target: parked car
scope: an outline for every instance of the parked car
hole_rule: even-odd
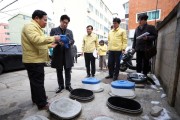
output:
[[[21,45],[9,43],[6,43],[2,44],[1,42],[0,47],[0,75],[3,72],[12,70],[23,69],[24,67],[23,63],[22,62],[22,50]]]

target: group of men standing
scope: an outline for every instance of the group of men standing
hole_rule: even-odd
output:
[[[38,109],[47,109],[49,108],[49,104],[47,101],[48,96],[47,98],[45,91],[44,84],[44,63],[48,61],[49,61],[48,49],[53,47],[53,52],[51,64],[51,67],[56,69],[57,75],[58,84],[59,86],[55,93],[57,93],[61,92],[64,88],[69,91],[73,90],[72,89],[71,84],[71,68],[73,65],[73,60],[71,51],[71,47],[74,43],[74,41],[73,34],[71,30],[67,29],[68,23],[70,22],[70,18],[66,15],[62,15],[60,18],[60,24],[57,28],[53,28],[50,33],[50,36],[47,37],[45,36],[42,28],[46,27],[47,21],[47,14],[43,11],[39,10],[35,10],[32,15],[32,20],[30,23],[25,25],[22,31],[21,37],[22,41],[23,57],[23,62],[27,71],[30,82],[32,102],[37,105]],[[65,35],[68,37],[69,41],[69,48],[64,47],[64,43],[61,40],[60,34],[61,35]],[[65,87],[64,86],[63,68],[65,71]]]
[[[118,18],[114,18],[113,21],[113,29],[109,32],[108,39],[108,51],[109,49],[108,61],[109,75],[105,78],[110,79],[108,78],[113,78],[113,80],[117,80],[118,79],[120,64],[120,57],[122,53],[124,53],[125,50],[127,46],[127,39],[126,32],[124,29],[120,28],[120,24],[121,20]],[[93,55],[94,50],[97,49],[98,49],[98,37],[93,32],[92,34],[93,28],[94,27],[90,25],[86,27],[87,31],[87,35],[85,35],[83,39],[82,50],[84,55],[86,68],[87,73],[87,77],[91,77],[90,76],[94,77],[96,69],[95,68],[95,58]],[[91,65],[91,69],[90,71],[90,67]]]
[[[57,75],[57,80],[59,86],[55,93],[58,93],[65,89],[69,91],[73,90],[71,86],[71,69],[74,64],[72,54],[72,47],[75,41],[74,42],[73,34],[71,30],[67,29],[68,24],[70,20],[69,16],[63,14],[60,18],[60,26],[55,28],[51,29],[50,36],[46,37],[44,36],[43,29],[47,23],[47,14],[43,11],[39,10],[35,10],[32,15],[32,19],[31,23],[25,25],[22,31],[22,38],[23,58],[23,62],[27,71],[30,82],[32,102],[37,105],[38,109],[48,109],[49,105],[45,91],[44,84],[44,63],[49,60],[48,49],[53,48],[51,67],[56,69]],[[120,22],[122,21],[118,18],[113,18],[113,29],[109,32],[108,39],[108,52],[109,50],[108,63],[109,74],[106,79],[113,78],[114,81],[118,79],[120,63],[120,57],[122,53],[124,53],[127,46],[127,40],[126,31],[120,27]],[[98,50],[98,39],[97,35],[93,33],[93,26],[89,25],[85,28],[87,29],[87,35],[83,36],[82,50],[84,55],[87,77],[94,77],[96,72],[95,63],[95,58],[93,55],[94,50]],[[138,44],[143,42],[135,39],[133,46],[139,53],[137,55],[137,65],[142,65],[142,60],[146,64],[148,60],[145,60],[142,54],[141,55],[142,50],[138,48]],[[61,39],[60,35],[66,35],[69,40],[69,48],[65,47]],[[142,39],[148,41],[150,46],[155,37],[152,36],[156,34],[154,32],[150,32],[150,36]],[[136,36],[142,33],[142,30],[147,31],[147,22],[143,26],[138,28],[141,32],[136,31],[135,37]],[[136,70],[141,73],[142,66],[138,66],[140,67]],[[63,68],[65,72],[65,83],[64,85]],[[143,70],[145,70],[144,65]],[[153,27],[150,28],[153,29]]]

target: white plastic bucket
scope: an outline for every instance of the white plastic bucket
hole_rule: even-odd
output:
[[[95,79],[97,78],[91,77],[90,78],[86,78],[82,80],[84,90],[85,89],[92,90],[92,91],[96,91],[100,89],[100,80]]]
[[[100,84],[99,83],[95,84],[87,84],[83,83],[83,88],[86,89],[95,91],[100,89]]]
[[[134,97],[135,95],[135,84],[132,82],[125,80],[116,80],[118,81],[113,81],[111,84],[111,91],[113,95],[115,95],[123,97]]]

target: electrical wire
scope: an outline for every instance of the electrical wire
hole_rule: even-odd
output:
[[[9,16],[14,17],[14,16],[18,15],[18,13],[14,15],[6,13],[0,13],[1,14],[5,14]],[[4,18],[0,18],[1,19],[7,18],[12,19],[8,17],[2,17]],[[17,16],[17,18],[21,18],[23,17]],[[26,16],[30,17],[31,16],[25,15]],[[23,13],[22,15],[24,15]],[[19,14],[20,14],[20,13],[19,12]]]
[[[0,11],[1,11],[11,5],[18,1],[19,0],[16,0],[10,3],[4,7],[0,9]]]
[[[4,0],[1,0],[0,3],[3,1]]]
[[[9,14],[6,12],[10,12],[18,10],[20,11],[20,9],[27,7],[29,7],[39,3],[43,1],[39,1],[37,2],[31,3],[18,8],[13,9],[5,11],[0,11],[0,14],[4,14],[14,17],[12,16],[16,16],[14,15]],[[0,19],[4,19],[9,17],[3,17],[1,18]],[[19,18],[20,18],[20,17],[19,16]]]
[[[43,1],[39,1],[37,2],[31,3],[17,8],[5,11],[0,11],[0,13],[9,12],[21,9],[23,8],[32,6],[38,3],[42,2]]]
[[[16,9],[13,9],[1,12],[0,10],[0,13],[4,13],[13,11],[18,10],[18,8],[14,8]]]

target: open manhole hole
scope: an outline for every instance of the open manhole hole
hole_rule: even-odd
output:
[[[94,93],[90,90],[83,89],[81,88],[77,88],[79,89],[75,89],[70,92],[70,98],[75,99],[81,101],[89,101],[93,99],[94,97]]]
[[[108,98],[107,102],[107,106],[112,109],[118,111],[120,111],[130,113],[141,113],[143,109],[142,108],[139,102],[136,101],[131,99],[120,97],[116,96],[115,96]]]

